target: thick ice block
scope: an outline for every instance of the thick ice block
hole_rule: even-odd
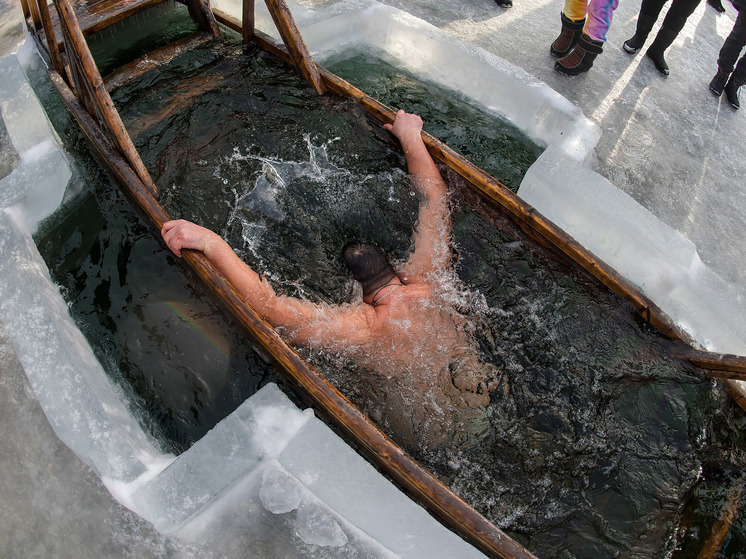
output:
[[[719,352],[741,354],[746,353],[746,299],[741,291],[726,282],[701,262],[694,244],[682,234],[668,226],[603,177],[572,159],[556,148],[550,147],[532,164],[517,193],[542,214],[568,233],[599,258],[637,286],[669,316],[705,348]]]
[[[171,457],[159,451],[122,402],[119,390],[110,383],[87,342],[70,317],[67,306],[53,283],[30,235],[40,220],[51,214],[61,202],[71,176],[69,166],[52,129],[15,55],[0,59],[0,95],[3,120],[10,140],[20,155],[19,165],[0,182],[0,316],[32,386],[56,434],[104,478],[129,483],[157,468]]]
[[[319,421],[310,421],[279,457],[279,462],[303,484],[337,513],[402,558],[447,559],[457,557],[461,559],[484,557],[481,553],[435,521],[424,509],[412,501]]]
[[[301,412],[279,390],[275,385],[268,385],[247,400],[188,450],[182,454],[158,476],[141,487],[131,497],[132,506],[140,514],[152,522],[160,531],[169,532],[176,530],[234,483],[256,470],[263,460],[277,456],[300,429],[313,416],[311,412]]]
[[[153,480],[139,488],[132,498],[133,508],[163,531],[172,532],[197,544],[224,547],[227,552],[256,531],[277,532],[276,538],[289,546],[318,546],[324,549],[319,558],[360,556],[416,558],[475,558],[484,556],[435,520],[421,507],[413,502],[309,411],[301,412],[274,384],[262,388]]]
[[[0,181],[0,207],[7,207],[15,203],[15,218],[24,229],[34,232],[39,221],[49,216],[59,205],[72,174],[65,156],[58,143],[57,137],[27,80],[17,57],[12,55],[0,60],[0,110],[10,140],[21,159],[20,164]]]
[[[204,509],[175,533],[182,540],[205,549],[210,549],[213,557],[280,557],[334,559],[364,558],[373,559],[397,559],[397,556],[363,531],[348,522],[333,511],[296,480],[274,459],[267,459],[257,470],[240,480],[227,491],[220,495],[210,507]],[[260,495],[267,477],[281,476],[294,481],[298,489],[299,507],[285,513],[273,513],[265,508]],[[325,526],[319,527],[307,521],[318,516],[324,518]]]
[[[87,342],[69,316],[67,306],[50,278],[46,267],[31,239],[20,232],[6,211],[0,211],[0,316],[32,386],[56,434],[103,477],[130,482],[147,472],[148,468],[163,457],[122,403],[119,392],[109,381]]]

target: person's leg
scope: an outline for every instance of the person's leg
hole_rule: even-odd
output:
[[[606,33],[610,26],[613,12],[616,8],[619,0],[592,0],[588,6],[588,14],[583,33],[574,49],[566,56],[557,61],[554,68],[561,73],[568,75],[576,75],[586,72],[591,68],[596,57],[603,52],[603,45],[606,39]]]
[[[565,0],[565,4],[562,13],[570,19],[574,21],[585,20],[588,12],[588,0]]]
[[[618,4],[619,0],[591,0],[588,6],[588,12],[587,21],[584,30],[585,34],[595,41],[606,42],[606,34],[611,24],[613,13]]]
[[[746,82],[746,53],[740,59],[733,73],[734,76],[742,82]]]
[[[623,49],[629,53],[634,53],[642,47],[654,25],[666,0],[643,0],[637,22],[635,35],[623,43]]]
[[[724,88],[730,76],[731,72],[718,67],[717,73],[710,82],[709,87],[710,91],[716,96],[721,96]]]
[[[736,109],[740,108],[739,92],[741,87],[746,83],[746,56],[742,56],[724,89],[728,100],[732,107]]]
[[[574,47],[579,39],[586,21],[587,7],[587,0],[566,0],[561,16],[562,29],[559,35],[552,44],[550,48],[551,54],[557,57],[562,57],[567,55]]]
[[[727,71],[732,72],[743,48],[746,46],[746,12],[740,12],[729,35],[726,39],[719,53],[718,64],[719,68]]]
[[[735,87],[735,80],[732,85],[730,81],[734,79],[742,83],[746,75],[746,63],[743,62],[743,57],[739,63],[739,72],[738,76],[730,76],[743,48],[746,44],[746,12],[740,12],[731,32],[725,41],[720,51],[718,59],[718,70],[715,76],[710,83],[710,89],[716,96],[720,96],[725,88],[730,84],[730,97],[734,97],[738,105],[738,93],[739,87]]]
[[[701,0],[674,0],[653,43],[648,50],[646,54],[654,63],[659,72],[665,75],[669,75],[669,68],[664,56],[666,50],[672,43],[683,28],[688,18],[696,8]]]

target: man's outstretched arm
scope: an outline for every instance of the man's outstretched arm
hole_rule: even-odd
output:
[[[448,243],[451,227],[446,185],[434,161],[427,150],[421,136],[422,120],[419,116],[400,110],[397,114],[393,124],[384,124],[384,128],[394,134],[399,140],[405,153],[408,169],[415,187],[424,198],[420,205],[418,223],[414,236],[415,249],[405,267],[407,278],[423,280],[427,274],[446,267],[450,258],[450,253]]]
[[[168,247],[180,258],[184,249],[201,251],[214,267],[227,279],[234,289],[250,306],[273,326],[282,328],[291,343],[329,347],[352,342],[356,343],[369,333],[366,317],[355,309],[316,305],[310,302],[291,297],[277,295],[271,285],[239,258],[230,246],[218,235],[210,230],[185,220],[175,220],[164,223],[161,233]]]

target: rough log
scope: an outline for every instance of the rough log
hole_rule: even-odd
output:
[[[725,378],[746,381],[746,357],[737,355],[716,353],[691,349],[677,355],[678,358],[685,360],[702,369],[711,376],[719,378]]]
[[[118,149],[122,152],[142,181],[151,192],[154,197],[158,195],[158,191],[142,161],[117,112],[102,79],[79,26],[73,10],[68,0],[55,0],[61,19],[72,43],[71,47],[76,53],[86,80],[91,86],[99,114],[116,143]]]
[[[242,41],[244,46],[254,40],[255,30],[255,4],[254,0],[243,0],[242,9],[242,21],[240,33],[242,34]]]
[[[46,0],[31,0],[32,3],[38,3],[38,8],[40,13],[46,40],[47,49],[52,65],[57,72],[61,74],[65,73],[64,65],[61,58],[48,6]]]
[[[143,75],[154,68],[167,62],[182,52],[191,50],[214,39],[211,35],[203,32],[198,32],[150,52],[145,55],[119,68],[104,78],[104,83],[108,91],[112,91],[122,85]]]
[[[325,93],[326,89],[317,67],[311,56],[290,12],[284,0],[265,0],[268,8],[279,33],[285,45],[292,57],[295,65],[306,81],[311,84],[320,95]]]
[[[215,38],[219,38],[221,33],[210,6],[209,0],[184,0],[187,6],[191,19],[197,24],[198,28],[205,32],[210,34]]]

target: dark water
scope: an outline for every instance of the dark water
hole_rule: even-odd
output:
[[[100,74],[104,77],[117,68],[151,51],[196,32],[197,28],[189,16],[186,6],[171,0],[170,0],[115,24],[87,38],[90,50],[96,61]],[[116,38],[117,49],[111,49],[112,41]]]
[[[356,86],[369,95],[388,105],[421,115],[427,124],[427,131],[500,181],[516,193],[526,171],[544,150],[529,139],[515,126],[470,104],[461,94],[421,80],[399,70],[382,60],[378,53],[357,52],[345,54],[344,58],[336,56],[324,63],[327,68]]]
[[[629,306],[530,242],[492,210],[483,208],[456,177],[447,176],[453,195],[460,310],[471,319],[483,358],[505,372],[489,407],[490,432],[478,448],[412,452],[466,500],[540,557],[696,557],[708,537],[729,490],[740,478],[743,464],[744,415],[717,383],[706,380],[671,357],[673,346],[644,324]],[[353,103],[319,96],[266,54],[243,55],[236,43],[192,52],[116,93],[114,99],[162,194],[162,203],[173,216],[195,220],[222,233],[242,257],[283,293],[332,302],[347,300],[350,291],[336,260],[340,247],[350,238],[371,238],[384,246],[395,262],[407,257],[418,202],[407,182],[399,147]],[[104,180],[76,199],[47,224],[37,241],[85,332],[160,432],[184,448],[274,373],[188,279]],[[306,353],[354,401],[357,395],[347,373],[333,366],[334,360]],[[746,518],[737,514],[723,557],[744,557]],[[202,357],[189,354],[203,340]]]

